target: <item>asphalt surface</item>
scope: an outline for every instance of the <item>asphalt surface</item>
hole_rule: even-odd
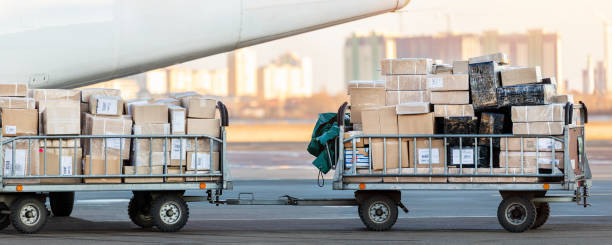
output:
[[[612,153],[607,142],[589,142],[589,155],[595,176],[592,192],[591,207],[585,208],[572,203],[551,204],[552,216],[547,224],[540,229],[518,234],[506,232],[497,222],[496,211],[501,199],[496,191],[402,191],[402,200],[411,212],[400,213],[399,220],[390,232],[368,232],[359,219],[356,207],[235,206],[216,206],[205,203],[190,203],[190,219],[184,229],[176,233],[163,233],[150,229],[140,229],[129,221],[126,211],[131,192],[78,192],[72,217],[61,218],[51,217],[44,230],[37,234],[29,235],[20,234],[10,227],[0,232],[0,244],[119,244],[162,243],[167,244],[238,243],[283,244],[313,243],[322,244],[398,244],[402,243],[419,244],[612,244],[612,179],[608,177],[612,170]],[[239,192],[253,192],[258,199],[276,199],[286,194],[303,198],[341,198],[353,196],[351,191],[332,191],[329,180],[324,188],[320,188],[312,178],[316,172],[309,166],[311,159],[303,153],[302,144],[290,146],[237,145],[231,148],[229,155],[234,177],[234,190],[225,192],[223,198],[236,198]],[[190,191],[189,196],[203,193]]]

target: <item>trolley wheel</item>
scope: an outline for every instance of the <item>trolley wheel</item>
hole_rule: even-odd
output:
[[[6,228],[10,225],[10,218],[8,214],[0,214],[0,230],[2,230]]]
[[[392,199],[385,195],[374,195],[360,204],[359,203],[358,212],[360,213],[360,217],[365,226],[370,230],[377,231],[382,231],[389,230],[395,223],[397,221],[398,213],[397,203]]]
[[[174,194],[164,194],[153,200],[151,207],[151,214],[155,225],[160,231],[165,232],[174,232],[180,230],[187,222],[189,215],[189,209],[186,202],[181,196]]]
[[[534,223],[530,229],[537,229],[539,228],[546,223],[550,215],[550,207],[549,203],[543,202],[544,203],[539,203],[536,207],[537,216]]]
[[[39,231],[43,228],[47,221],[48,214],[49,214],[44,202],[42,201],[40,197],[34,196],[24,196],[19,198],[11,205],[10,220],[15,229],[22,233],[30,234],[35,233]]]
[[[536,219],[537,213],[535,205],[527,197],[519,196],[510,196],[503,199],[498,208],[497,214],[499,223],[501,224],[503,228],[510,232],[514,232],[516,233],[523,232],[527,230],[532,227]]]
[[[144,195],[134,195],[130,200],[128,207],[128,214],[131,221],[142,228],[148,228],[153,227],[154,223],[151,214],[151,201],[147,199]]]
[[[74,201],[75,193],[73,192],[50,192],[49,195],[49,201],[51,209],[53,215],[57,217],[63,217],[70,216],[73,210]]]

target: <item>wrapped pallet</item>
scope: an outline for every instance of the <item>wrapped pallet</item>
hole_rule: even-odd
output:
[[[519,85],[500,88],[497,88],[496,92],[497,102],[498,107],[509,106],[541,105],[548,104],[552,103],[553,97],[556,96],[556,89],[555,85],[551,84],[529,84],[525,85]]]
[[[470,89],[472,102],[474,109],[479,109],[496,108],[498,104],[496,94],[496,89],[501,87],[500,78],[500,69],[496,62],[490,61],[491,62],[477,63],[472,64],[470,61],[469,70]]]

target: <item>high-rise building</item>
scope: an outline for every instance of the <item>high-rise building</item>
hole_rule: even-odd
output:
[[[355,80],[381,80],[380,69],[380,60],[386,58],[395,58],[395,43],[391,37],[373,32],[366,34],[360,34],[354,33],[346,40],[344,50],[344,77],[346,81]]]
[[[591,55],[589,55],[587,59],[587,66],[585,70],[583,70],[583,94],[585,94],[589,95],[594,93],[595,85],[595,77],[594,72],[593,61]]]
[[[605,66],[603,61],[598,61],[597,64],[594,69],[594,78],[595,92],[600,95],[605,95],[607,86],[606,81],[606,73]]]
[[[454,61],[459,60],[465,60],[471,57],[480,55],[481,46],[479,36],[472,34],[457,34],[446,32],[431,36],[400,37],[395,39],[397,53],[397,57],[423,57],[439,59],[446,63],[450,64]]]
[[[301,59],[293,54],[289,53],[281,56],[269,64],[259,69],[261,82],[259,86],[264,90],[257,96],[259,96],[264,99],[275,99],[284,100],[288,98],[302,98],[312,96],[312,90],[313,86],[312,79],[312,64],[310,59],[306,57]]]
[[[246,48],[242,48],[234,51],[228,54],[228,96],[257,96],[257,73],[256,56],[254,52]]]

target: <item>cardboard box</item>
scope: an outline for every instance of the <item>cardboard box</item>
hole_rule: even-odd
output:
[[[175,98],[165,98],[163,99],[159,99],[154,101],[153,103],[158,104],[166,104],[170,107],[171,106],[178,106],[182,107],[182,102],[179,100]]]
[[[63,138],[60,143],[60,139],[54,139],[40,140],[40,148],[44,148],[45,146],[49,148],[59,148],[60,146],[64,148],[68,147],[69,148],[75,148],[73,147],[79,148],[81,147],[81,143],[80,139],[77,139]]]
[[[0,108],[15,109],[34,109],[36,108],[36,104],[34,99],[32,98],[10,97],[0,97]]]
[[[529,84],[538,83],[542,82],[541,70],[539,66],[533,66],[529,67],[512,67],[501,71],[501,78],[502,86],[509,86],[525,84]]]
[[[371,152],[372,166],[373,170],[383,170],[384,166],[385,158],[385,151],[386,153],[386,166],[387,170],[394,169],[399,167],[400,150],[398,144],[399,140],[395,139],[386,138],[386,152],[385,149],[385,144],[383,140],[379,138],[377,139],[373,139],[371,146]],[[406,141],[401,141],[401,167],[409,167],[408,152],[408,145]]]
[[[140,99],[135,99],[125,100],[124,103],[124,113],[125,111],[127,115],[131,115],[133,114],[132,111],[133,106],[138,105],[145,105],[154,103],[154,100],[151,98],[138,98]]]
[[[531,122],[521,123],[517,122],[513,124],[513,134],[516,135],[562,135],[564,128],[564,122]]]
[[[454,61],[453,64],[453,74],[468,74],[469,72],[469,62],[466,60],[460,60],[458,61]]]
[[[554,163],[554,166],[560,169],[564,168],[563,152],[555,152],[553,161],[553,156],[552,152],[511,152],[501,151],[499,158],[499,166],[502,168],[508,167],[513,168],[521,168],[521,157],[523,160],[523,168],[534,168],[538,167],[542,169],[551,169],[552,163]]]
[[[185,167],[179,168],[181,167],[168,167],[167,170],[167,174],[186,174],[186,172]],[[166,177],[166,178],[165,182],[174,183],[181,182],[185,182],[186,178],[184,177]]]
[[[206,135],[218,138],[220,137],[220,119],[203,119],[187,118],[187,134],[194,135]]]
[[[121,90],[117,89],[101,88],[84,88],[80,90],[81,96],[81,102],[88,103],[90,103],[90,98],[92,95],[109,96],[117,97],[121,97]]]
[[[147,166],[124,166],[124,175],[158,175],[163,174],[164,166],[155,166],[151,167]],[[163,177],[125,177],[123,179],[124,183],[154,183],[163,182]]]
[[[28,140],[15,140],[15,149],[13,152],[13,143],[8,143],[3,145],[4,159],[3,157],[4,162],[2,176],[36,176],[40,174],[39,171],[40,160],[38,152],[39,148],[38,140],[31,140],[31,145],[29,145]],[[3,179],[3,183],[28,184],[35,184],[40,183],[40,179]],[[29,160],[29,166],[27,165]]]
[[[430,91],[386,91],[386,105],[391,106],[405,103],[420,102],[430,102]]]
[[[83,175],[88,175],[92,176],[101,175],[119,175],[121,168],[121,162],[120,158],[116,157],[108,156],[106,159],[93,157],[89,155],[86,155],[83,162]],[[84,183],[121,183],[122,179],[119,177],[112,178],[94,177],[84,177],[83,180]]]
[[[565,104],[551,104],[547,105],[521,106],[511,106],[511,116],[512,122],[552,122],[550,121],[564,122],[565,118],[565,109],[564,111]]]
[[[428,134],[434,134],[434,118],[433,113],[424,113],[426,114],[402,115],[398,115],[398,133],[401,135]]]
[[[398,125],[396,111],[395,106],[386,106],[382,107],[370,108],[362,110],[362,122],[363,134],[397,134],[398,130]]]
[[[44,104],[49,101],[74,101],[76,102],[81,101],[81,92],[77,90],[65,89],[31,89],[29,92],[29,97],[34,98],[37,104],[37,109],[44,109],[39,104]]]
[[[220,171],[220,163],[219,152],[212,152],[212,164],[210,159],[211,154],[208,152],[204,152],[195,154],[194,152],[187,152],[187,170],[196,170],[196,164],[198,171]]]
[[[91,114],[98,115],[122,115],[124,107],[123,103],[124,103],[120,96],[107,96],[94,94],[90,96],[89,103],[89,110]]]
[[[408,139],[409,161],[410,165],[408,166],[412,169],[415,165],[415,155],[417,162],[417,168],[429,168],[429,164],[430,158],[432,167],[436,168],[441,167],[443,168],[446,164],[446,160],[444,154],[444,139],[431,139],[431,158],[430,155],[429,146],[430,146],[428,138],[417,138],[416,141],[416,155],[415,152],[415,143],[414,139]]]
[[[424,90],[428,90],[427,83],[427,75],[391,75],[385,77],[385,89],[388,91]]]
[[[186,109],[182,107],[173,105],[169,105],[168,109],[171,126],[171,133],[174,135],[181,135],[185,134],[186,130]]]
[[[187,117],[191,118],[214,119],[216,111],[217,100],[213,99],[205,98],[190,98],[186,99],[182,99],[182,104],[185,108],[187,112]]]
[[[383,177],[365,176],[363,177],[343,177],[343,182],[348,183],[379,183],[383,182]],[[370,174],[370,170],[368,169],[356,169],[357,174]],[[379,174],[383,172],[381,171],[372,171],[372,173],[377,174]]]
[[[145,138],[134,138],[133,141],[133,147],[132,151],[136,151],[144,153],[151,151],[156,152],[161,152],[170,150],[171,139],[164,140],[164,138],[153,138],[151,143],[151,139]],[[150,123],[152,124],[134,125],[133,128],[134,135],[170,135],[170,125],[167,123]]]
[[[170,97],[173,98],[180,100],[190,98],[200,98],[203,96],[198,93],[193,91],[186,91],[188,92],[170,93]]]
[[[385,105],[350,105],[350,122],[354,124],[353,125],[357,124],[361,125],[362,121],[361,114],[364,109],[380,107]]]
[[[510,64],[510,61],[507,55],[503,53],[495,53],[493,54],[492,54],[481,56],[470,58],[469,59],[469,64],[488,62],[492,61],[498,64]]]
[[[433,69],[433,73],[436,74],[452,74],[452,70],[453,68],[451,65],[447,64],[434,64]]]
[[[361,131],[347,131],[349,132],[344,132],[344,140],[345,140],[353,136],[355,136],[363,134],[363,132]],[[354,139],[355,145],[355,147],[364,147],[366,143],[363,141],[367,141],[369,139],[360,138],[356,138]],[[352,148],[353,144],[352,142],[345,142],[344,145],[344,147],[348,147]]]
[[[86,114],[86,124],[85,131],[87,135],[132,135],[132,120],[124,117],[113,117],[90,115],[92,114]],[[113,156],[117,156],[122,155],[122,159],[129,159],[131,140],[124,138],[106,138],[106,153]],[[89,145],[90,140],[83,140],[85,154],[91,155],[95,158],[100,158],[100,156],[104,156],[104,139],[91,139],[91,148]]]
[[[40,158],[39,171],[40,175],[45,175],[45,158],[46,160],[46,176],[65,176],[82,175],[82,148],[77,148],[76,151],[72,148],[62,148],[61,153],[61,159],[60,156],[60,148],[46,148],[48,149],[39,148],[39,160]],[[80,177],[76,177],[74,178],[41,178],[39,183],[57,184],[78,183],[82,182]]]
[[[360,80],[359,80],[355,80],[347,82],[347,88],[385,88],[385,82],[383,81]],[[347,91],[349,92],[348,94],[350,95],[350,90]]]
[[[154,123],[168,123],[168,105],[162,104],[143,104],[139,105],[138,104],[134,105],[133,104],[131,109],[134,123],[140,125]]]
[[[470,103],[466,105],[434,105],[434,117],[474,117],[475,115],[473,107]]]
[[[345,163],[344,167],[347,169],[353,168],[352,167],[353,162],[356,162],[356,168],[369,168],[370,164],[369,155],[369,148],[361,147],[357,147],[359,148],[355,148],[355,159],[353,159],[353,149],[351,148],[345,148],[344,151],[344,159]]]
[[[396,106],[396,113],[399,115],[420,114],[427,113],[431,112],[430,111],[430,104],[427,102],[413,102],[411,103],[405,103],[397,105]]]
[[[447,183],[447,177],[442,177],[420,176],[403,176],[401,177],[384,177],[384,182],[395,183]],[[444,174],[444,168],[428,168],[416,168],[416,174],[421,175],[440,174]],[[401,168],[401,174],[415,174],[415,169],[413,168]],[[399,169],[394,172],[399,173]]]
[[[38,135],[38,111],[35,109],[7,109],[1,108],[2,134],[4,137],[9,136],[17,136]]]
[[[470,100],[468,99],[470,98],[469,91],[437,91],[435,92],[431,92],[431,103],[434,104],[469,104]]]
[[[433,63],[432,59],[422,58],[401,58],[399,59],[385,59],[381,61],[381,69],[382,75],[397,75],[401,74],[412,75],[419,75],[430,74],[432,71],[432,67]]]
[[[0,96],[22,97],[26,97],[28,94],[28,87],[26,83],[0,83]]]
[[[566,104],[567,102],[574,103],[574,100],[573,95],[570,95],[566,94],[564,95],[559,95],[553,96],[551,102],[554,103]]]
[[[523,152],[534,152],[539,151],[544,152],[548,152],[552,151],[554,143],[555,152],[563,152],[564,150],[563,143],[559,141],[548,138],[506,138],[502,138],[500,141],[500,148],[502,152],[506,150],[511,151],[521,151],[521,140],[522,142],[522,148]]]
[[[465,91],[469,90],[469,79],[468,74],[455,74],[457,75],[449,74],[445,74],[441,75],[431,75],[427,76],[427,87],[432,91]]]
[[[158,166],[169,165],[171,164],[169,151],[164,152],[162,151],[157,152],[143,151],[133,151],[131,155],[130,161],[132,166]],[[137,146],[136,142],[133,143]]]
[[[349,88],[350,102],[351,106],[360,105],[370,105],[379,106],[384,105],[385,101],[386,94],[384,88]]]
[[[81,133],[81,119],[80,104],[77,102],[70,102],[66,101],[66,102],[60,104],[56,104],[48,105],[43,114],[43,129],[45,135],[77,135]]]

